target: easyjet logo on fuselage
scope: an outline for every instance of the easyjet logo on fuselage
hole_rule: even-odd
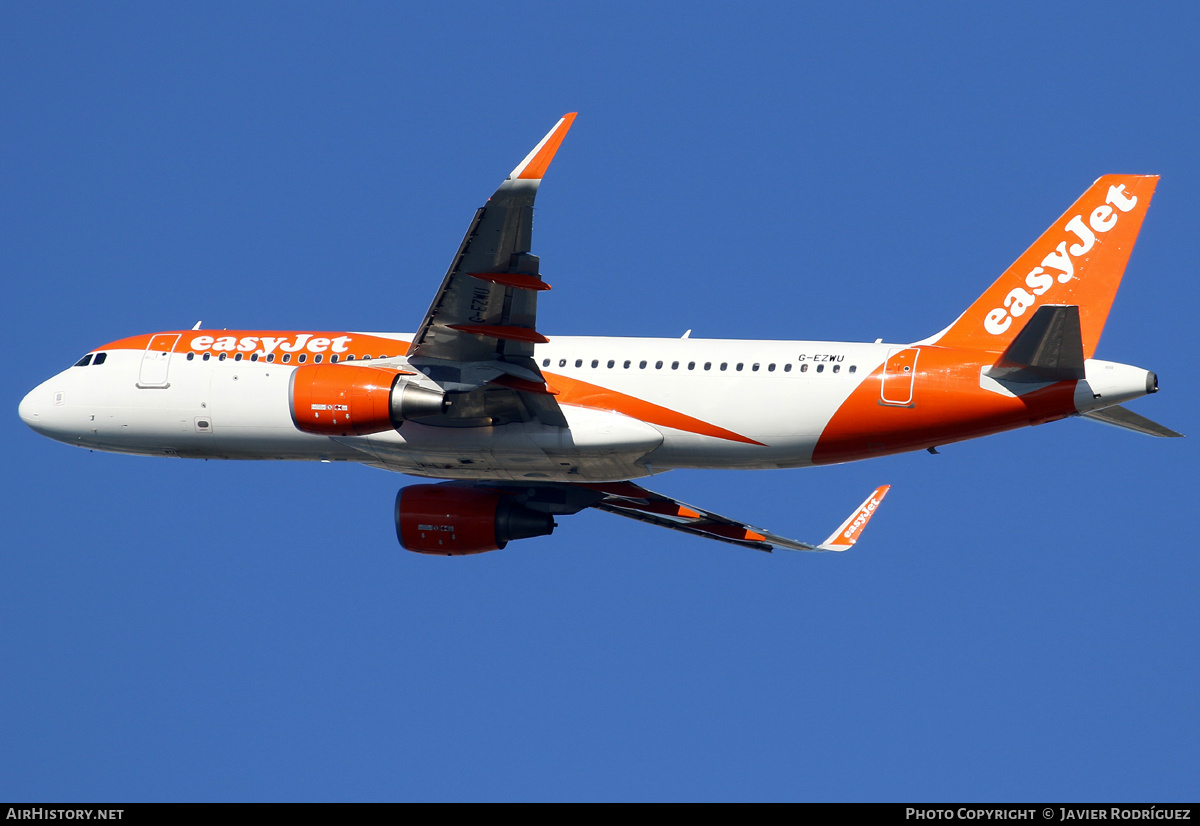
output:
[[[1088,253],[1096,243],[1097,235],[1109,232],[1118,223],[1119,213],[1128,213],[1138,202],[1137,196],[1126,196],[1124,185],[1109,187],[1105,203],[1092,211],[1085,224],[1082,214],[1073,216],[1063,228],[1079,239],[1073,244],[1071,239],[1063,241],[1024,277],[1025,288],[1019,287],[1013,289],[1004,297],[1003,306],[989,310],[984,321],[984,330],[993,335],[1001,335],[1009,329],[1013,319],[1024,315],[1056,282],[1065,284],[1076,278],[1073,257],[1077,258]],[[1055,275],[1046,270],[1056,271]]]
[[[247,336],[239,338],[235,336],[219,336],[203,335],[192,338],[188,347],[194,351],[234,352],[255,353],[263,357],[277,350],[292,353],[303,350],[314,354],[327,352],[344,353],[349,352],[349,344],[353,337],[344,335],[332,338],[321,337],[306,333],[286,336]]]

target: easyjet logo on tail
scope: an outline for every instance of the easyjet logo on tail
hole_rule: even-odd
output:
[[[1040,265],[1033,268],[1024,279],[1025,286],[1012,289],[1003,300],[1003,306],[994,308],[987,313],[984,322],[985,331],[993,335],[1001,335],[1009,329],[1014,318],[1020,317],[1036,304],[1038,299],[1053,287],[1056,282],[1066,284],[1076,277],[1074,259],[1087,254],[1096,243],[1098,234],[1107,233],[1117,225],[1121,213],[1128,213],[1138,202],[1137,196],[1126,196],[1124,184],[1110,186],[1104,203],[1093,210],[1085,224],[1082,213],[1074,216],[1066,224],[1064,229],[1074,235],[1077,240],[1069,238],[1059,242],[1054,251],[1045,256]]]

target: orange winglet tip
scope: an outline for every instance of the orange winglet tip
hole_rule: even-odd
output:
[[[679,505],[677,515],[684,518],[695,519],[701,518],[701,514],[685,506]]]
[[[830,550],[841,551],[852,547],[857,541],[882,500],[890,489],[890,485],[882,485],[875,490],[819,548],[823,550]]]
[[[509,375],[502,375],[490,381],[489,384],[496,385],[521,392],[526,392],[544,395],[558,395],[557,391],[545,383],[541,384]]]
[[[571,112],[563,116],[550,131],[513,172],[509,178],[532,179],[542,179],[546,171],[578,113]]]
[[[551,289],[550,285],[535,276],[523,274],[507,273],[467,273],[470,277],[515,288],[542,291]]]
[[[451,324],[448,328],[473,335],[490,337],[504,340],[540,344],[548,343],[549,339],[532,329],[514,326],[496,325],[465,325]]]

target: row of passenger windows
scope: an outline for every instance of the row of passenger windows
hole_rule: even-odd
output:
[[[91,365],[96,366],[104,364],[107,357],[106,351],[94,354],[89,354],[80,359],[74,366],[79,367],[83,367]]]
[[[734,371],[743,371],[746,366],[745,362],[734,363]],[[757,373],[762,367],[761,363],[750,363],[750,370]],[[708,371],[713,369],[714,362],[703,362],[702,370]],[[721,371],[727,371],[731,364],[727,362],[721,362],[717,369]],[[623,360],[622,369],[631,369],[634,362],[630,360]],[[676,371],[682,366],[680,361],[672,361],[669,368]],[[686,370],[696,370],[698,362],[691,361],[686,364]],[[638,369],[647,369],[649,362],[641,359],[637,364]],[[789,362],[782,365],[783,372],[791,372],[794,366]],[[776,363],[767,363],[766,372],[774,372],[777,368]],[[808,372],[809,363],[800,363],[798,372]],[[818,373],[824,372],[826,364],[819,362],[814,371]],[[615,368],[617,361],[609,359],[605,364],[608,369]],[[665,364],[662,360],[654,362],[654,369],[663,369]],[[836,373],[841,371],[842,364],[834,363],[831,372]],[[592,368],[600,368],[600,360],[594,359],[589,363]],[[584,359],[575,359],[574,366],[580,369],[584,364]],[[568,359],[560,359],[557,367],[567,367]],[[551,367],[551,359],[543,359],[542,367]],[[856,373],[856,365],[850,365],[847,369],[848,373]]]
[[[269,363],[275,362],[277,354],[271,353],[266,355],[263,360]],[[281,363],[289,363],[292,358],[291,353],[284,353],[280,359]],[[304,352],[297,356],[297,363],[306,363],[308,356]],[[317,354],[313,356],[313,363],[322,363],[324,354]],[[242,361],[245,354],[239,352],[233,355],[233,361]],[[204,362],[212,359],[213,353],[206,352],[201,355]],[[337,363],[339,359],[339,354],[331,354],[329,359],[330,363]],[[253,362],[260,361],[260,356],[256,353],[249,355],[249,360]],[[223,352],[216,357],[220,361],[225,361],[230,354]],[[354,361],[358,357],[354,355],[348,355],[344,357],[344,361]],[[196,353],[188,352],[186,358],[190,361],[196,357]],[[360,360],[372,360],[372,355],[363,355]],[[380,355],[379,358],[391,358],[386,355]]]

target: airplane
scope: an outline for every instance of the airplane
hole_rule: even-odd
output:
[[[132,336],[98,347],[24,397],[18,414],[35,432],[81,448],[131,454],[196,458],[347,461],[442,481],[401,487],[393,510],[398,541],[411,552],[457,556],[502,549],[509,541],[552,534],[557,518],[591,508],[755,550],[844,551],[855,544],[890,487],[881,485],[822,543],[800,542],[648,490],[634,480],[676,468],[757,469],[826,465],[920,450],[1076,415],[1161,438],[1181,435],[1121,406],[1158,389],[1157,375],[1142,368],[1092,358],[1158,180],[1157,176],[1102,176],[958,318],[937,334],[909,343],[875,343],[543,336],[536,328],[538,294],[549,290],[532,249],[533,202],[547,169],[577,115],[564,115],[477,211],[416,333],[178,329]]]

